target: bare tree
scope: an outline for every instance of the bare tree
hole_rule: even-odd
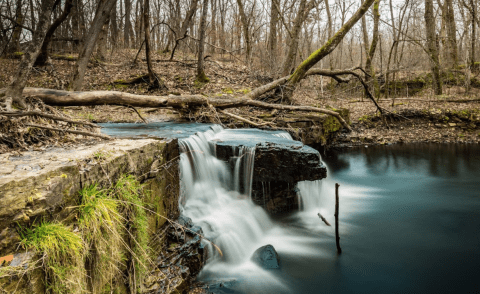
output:
[[[40,53],[41,46],[44,40],[50,21],[52,9],[55,0],[43,0],[41,4],[41,8],[38,19],[40,19],[32,36],[32,40],[28,49],[25,53],[18,67],[12,83],[8,86],[6,91],[3,105],[4,105],[7,111],[12,111],[12,105],[17,104],[15,105],[21,108],[25,108],[26,106],[22,93],[28,78],[29,74],[34,63]]]
[[[57,29],[66,19],[72,10],[73,4],[72,0],[66,0],[65,2],[64,9],[61,15],[56,18],[47,31],[46,35],[43,42],[40,53],[37,58],[34,64],[36,66],[42,66],[46,64],[48,59],[48,47],[52,40],[54,34]]]
[[[317,4],[315,0],[310,0],[307,4],[307,0],[300,0],[299,8],[296,15],[291,32],[290,38],[288,40],[287,45],[288,51],[284,63],[282,67],[282,75],[285,76],[289,74],[293,69],[295,60],[297,55],[298,49],[299,36],[301,31],[301,28],[307,17],[310,12],[315,6]]]
[[[342,27],[338,30],[334,36],[330,39],[320,48],[314,52],[296,68],[295,72],[289,77],[285,89],[284,94],[285,92],[284,98],[288,101],[290,101],[294,90],[299,82],[304,78],[308,70],[314,66],[318,62],[333,51],[338,45],[344,37],[356,23],[366,12],[375,0],[366,0],[360,7]]]
[[[82,88],[83,82],[86,68],[101,30],[110,14],[110,13],[116,2],[116,0],[100,0],[98,4],[94,19],[88,32],[87,37],[80,51],[78,59],[74,71],[73,79],[70,86],[74,90],[79,92]]]

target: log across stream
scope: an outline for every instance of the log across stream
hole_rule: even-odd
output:
[[[322,157],[328,169],[328,178],[318,181],[300,181],[296,186],[300,210],[277,214],[268,213],[252,201],[250,183],[254,182],[253,177],[255,148],[247,146],[234,149],[230,163],[215,157],[215,142],[224,141],[225,132],[219,126],[181,139],[181,171],[183,190],[181,203],[183,214],[202,227],[204,234],[221,248],[223,256],[211,247],[209,260],[197,279],[208,284],[210,292],[218,293],[470,293],[479,288],[480,262],[478,230],[480,226],[480,182],[479,145],[403,145],[381,146],[330,152]],[[343,253],[339,257],[336,252],[334,228],[325,225],[318,217],[318,212],[332,223],[334,219],[335,183],[340,183],[340,231]],[[266,245],[272,245],[279,260],[279,267],[265,268],[252,257],[257,249]]]

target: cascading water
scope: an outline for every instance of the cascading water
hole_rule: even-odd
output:
[[[221,130],[217,128],[212,130],[192,136],[180,142],[181,150],[181,172],[184,190],[182,194],[183,213],[203,228],[205,237],[213,241],[222,249],[223,257],[217,254],[211,257],[207,266],[221,263],[232,264],[238,264],[244,261],[244,257],[254,250],[250,245],[255,243],[266,231],[272,227],[272,223],[262,208],[256,206],[250,201],[251,181],[253,167],[254,147],[244,147],[238,148],[235,158],[233,175],[227,163],[217,159],[214,155],[214,145],[212,141],[214,135]],[[214,249],[209,252],[214,253]]]
[[[263,270],[249,259],[257,248],[269,244],[284,250],[309,251],[292,238],[291,232],[274,223],[261,207],[255,205],[250,198],[252,184],[253,166],[256,145],[235,147],[230,164],[215,157],[215,141],[234,137],[235,133],[230,130],[224,130],[218,126],[214,126],[211,130],[191,136],[180,141],[181,157],[182,197],[181,201],[182,213],[191,218],[194,223],[201,226],[204,232],[204,236],[222,249],[223,257],[209,244],[209,258],[199,278],[233,278],[255,284],[254,289],[258,290],[262,288],[262,284],[272,292],[272,287],[279,293],[290,293],[288,289],[272,271]],[[272,134],[277,137],[293,140],[287,132]]]

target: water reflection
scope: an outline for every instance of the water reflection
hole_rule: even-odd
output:
[[[387,146],[371,146],[367,148],[355,148],[348,151],[349,156],[357,156],[361,155],[367,167],[367,171],[372,175],[379,175],[388,172],[395,172],[416,171],[435,177],[459,177],[462,173],[469,172],[477,172],[480,162],[480,156],[475,146],[463,144],[396,144]],[[334,171],[339,171],[350,168],[350,164],[340,152],[334,150],[330,150],[325,153],[331,169]]]

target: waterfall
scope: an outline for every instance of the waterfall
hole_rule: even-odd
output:
[[[217,127],[204,133],[200,133],[180,141],[181,156],[180,165],[182,181],[182,192],[181,205],[182,213],[191,218],[193,222],[202,227],[205,237],[220,247],[223,253],[223,258],[214,250],[209,250],[212,255],[208,264],[222,263],[237,264],[244,262],[256,248],[253,247],[272,226],[272,222],[262,208],[255,206],[250,198],[255,147],[249,147],[241,146],[234,149],[233,166],[233,173],[228,163],[215,158],[215,148],[213,139],[222,129]]]
[[[205,238],[211,241],[221,249],[223,255],[219,254],[208,241],[206,245],[209,249],[209,258],[198,278],[205,280],[222,278],[242,280],[240,293],[251,293],[252,289],[266,293],[291,293],[277,272],[265,270],[254,263],[250,259],[255,250],[264,245],[271,244],[280,252],[291,254],[312,255],[319,250],[311,248],[304,234],[299,235],[293,231],[272,221],[264,210],[252,202],[251,198],[255,151],[256,143],[263,133],[255,133],[255,130],[225,130],[215,125],[211,130],[188,137],[179,141],[180,149],[181,194],[180,203],[182,214],[191,218],[194,223],[202,227]],[[233,147],[233,155],[228,162],[216,158],[216,143],[234,138],[236,136],[245,140],[247,146]],[[292,140],[287,132],[271,134],[277,137]],[[306,197],[316,193],[312,190]],[[305,203],[314,203],[306,198]],[[269,189],[269,182],[263,189]]]

